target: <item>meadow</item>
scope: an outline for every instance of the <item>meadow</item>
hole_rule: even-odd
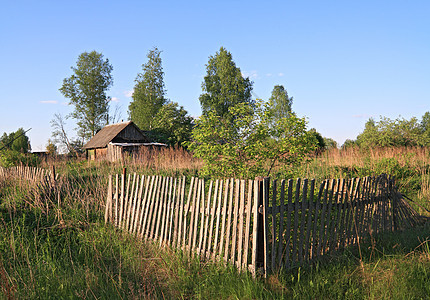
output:
[[[198,176],[202,163],[182,149],[167,149],[158,153],[144,153],[123,163],[89,162],[83,159],[74,160],[50,159],[37,163],[40,168],[51,169],[54,164],[59,177],[53,190],[39,191],[34,185],[15,178],[0,178],[0,296],[5,299],[57,299],[62,298],[103,299],[188,298],[209,299],[292,299],[338,298],[347,299],[396,299],[400,298],[425,299],[430,292],[430,224],[418,228],[372,237],[358,248],[349,248],[335,256],[329,257],[310,266],[297,268],[288,272],[280,271],[265,278],[253,278],[250,274],[237,272],[235,268],[227,265],[200,261],[169,248],[161,248],[149,242],[145,242],[104,223],[104,206],[106,195],[107,175],[121,172],[126,165],[128,172],[174,176]],[[275,171],[271,177],[286,178],[345,178],[369,176],[385,173],[396,176],[399,190],[413,200],[411,204],[420,213],[429,216],[430,204],[430,148],[397,148],[365,150],[351,148],[344,150],[332,150],[310,158],[307,163],[283,173]]]

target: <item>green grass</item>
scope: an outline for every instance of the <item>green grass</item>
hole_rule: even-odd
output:
[[[427,299],[430,292],[430,224],[403,232],[393,233],[375,237],[355,248],[347,249],[310,266],[304,266],[286,272],[281,271],[264,278],[253,279],[249,274],[240,274],[234,267],[191,259],[180,251],[159,247],[104,224],[103,219],[103,206],[106,193],[106,175],[114,171],[119,173],[121,166],[78,162],[69,163],[57,169],[64,179],[58,182],[60,202],[56,191],[34,194],[30,186],[11,180],[0,180],[0,298],[23,299],[143,299],[147,298],[186,299]],[[40,197],[38,204],[33,206],[35,197]]]
[[[273,275],[276,286],[284,288],[289,298],[306,299],[427,299],[430,294],[430,226],[418,228],[400,233],[388,234],[361,245],[362,255],[360,256],[357,248],[347,250],[325,261],[310,267],[297,269],[289,274],[283,273]]]
[[[65,227],[58,225],[56,219],[36,212],[20,211],[13,212],[1,209],[0,242],[1,259],[0,264],[1,295],[5,298],[9,295],[17,299],[101,298],[108,299],[133,298],[186,298],[209,299],[331,299],[426,299],[430,293],[430,226],[375,238],[373,243],[362,244],[362,257],[355,248],[347,250],[314,265],[271,275],[266,279],[254,279],[248,274],[240,274],[232,267],[190,259],[181,253],[140,241],[134,237],[98,222],[79,227]]]

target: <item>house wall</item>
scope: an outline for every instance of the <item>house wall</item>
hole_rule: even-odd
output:
[[[123,160],[123,149],[121,146],[111,145],[113,144],[108,144],[107,151],[107,160],[112,161],[110,162],[121,161]]]
[[[105,159],[107,155],[107,148],[99,148],[95,149],[95,157],[97,160],[101,159]]]
[[[147,138],[144,136],[142,134],[135,126],[129,125],[120,132],[112,141],[113,142],[148,142]]]

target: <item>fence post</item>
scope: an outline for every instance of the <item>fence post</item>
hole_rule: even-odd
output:
[[[51,182],[54,183],[55,183],[56,179],[56,176],[55,165],[52,165],[51,174]]]
[[[267,277],[268,256],[268,222],[267,209],[269,201],[268,197],[269,195],[270,177],[257,177],[256,180],[258,180],[258,212],[259,212],[257,220],[257,235],[256,237],[257,241],[257,245],[256,270],[262,270],[263,277]]]

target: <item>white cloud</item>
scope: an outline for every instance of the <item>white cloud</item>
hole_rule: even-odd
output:
[[[284,72],[283,74],[282,72],[277,75],[281,77],[284,76]]]
[[[354,115],[351,117],[356,118],[369,118],[373,117],[370,115],[364,114],[360,114],[358,115]]]
[[[257,79],[258,77],[258,72],[255,70],[248,72],[244,71],[246,72],[242,72],[242,76],[246,78],[247,77],[249,77],[251,79]]]
[[[273,75],[271,73],[267,73],[266,75],[267,77],[271,77]]]
[[[130,90],[128,91],[124,91],[123,94],[127,97],[129,98],[132,97],[132,96],[134,92],[134,90]]]
[[[111,98],[112,102],[119,102],[119,98],[115,97],[113,97]]]
[[[55,100],[43,100],[45,101],[40,101],[40,103],[45,104],[56,104],[59,102]]]

